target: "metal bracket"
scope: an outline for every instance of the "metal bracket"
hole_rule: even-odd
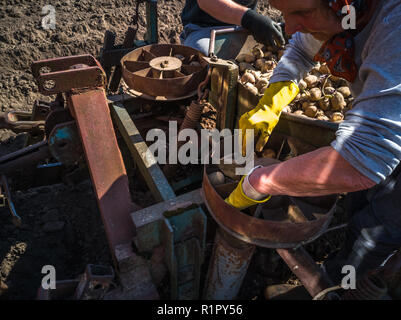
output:
[[[170,216],[165,212],[165,217],[163,221],[164,240],[165,248],[165,260],[170,273],[170,277],[171,299],[186,300],[199,299],[200,276],[201,266],[203,262],[206,237],[206,229],[207,219],[205,214],[202,209],[199,207],[194,209]]]
[[[92,55],[80,55],[78,56],[71,56],[51,59],[33,62],[31,67],[33,75],[36,79],[38,83],[39,91],[45,95],[51,95],[76,89],[100,87],[106,88],[106,76],[99,62]]]
[[[204,57],[203,59],[213,68],[211,75],[211,89],[209,93],[209,103],[217,108],[218,112],[218,118],[217,125],[220,130],[227,128],[232,130],[234,127],[237,103],[237,92],[239,69],[237,65],[231,61],[215,58]]]
[[[56,289],[44,289],[41,286],[38,290],[37,295],[37,300],[68,300],[72,299],[77,300],[98,300],[103,298],[106,294],[113,282],[115,276],[114,271],[110,266],[88,264],[84,273],[76,279],[56,281]]]
[[[217,58],[209,57],[201,57],[212,67],[218,67],[233,68],[238,67],[235,63],[229,60],[220,59],[216,57]]]
[[[114,272],[112,268],[108,266],[88,264],[83,275],[81,276],[80,281],[77,286],[74,297],[77,300],[101,299],[108,290],[110,286],[113,282],[115,276]]]

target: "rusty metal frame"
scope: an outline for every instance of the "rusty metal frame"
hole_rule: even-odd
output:
[[[131,198],[128,183],[128,179],[122,157],[117,142],[104,90],[102,87],[84,92],[70,95],[68,99],[68,105],[76,119],[78,130],[80,134],[83,147],[102,218],[108,238],[109,244],[113,254],[116,245],[131,241],[135,228],[129,217],[132,207]]]
[[[211,183],[206,172],[206,167],[205,165],[202,190],[205,203],[211,214],[216,221],[223,229],[237,238],[249,243],[268,248],[291,248],[295,247],[301,243],[307,243],[309,239],[314,240],[318,234],[322,234],[329,224],[334,211],[334,205],[329,212],[319,219],[311,221],[297,223],[268,221],[249,216],[226,203],[218,193]],[[234,184],[232,189],[236,186]]]
[[[312,297],[314,297],[321,292],[326,289],[332,286],[329,279],[322,269],[316,263],[310,256],[303,247],[301,247],[295,250],[291,249],[277,249],[276,251],[288,266],[290,269],[298,278]]]
[[[106,76],[99,62],[92,55],[80,55],[37,61],[32,64],[32,72],[38,83],[39,91],[46,95],[65,93],[67,106],[70,112],[75,119],[92,182],[112,255],[115,262],[115,248],[119,245],[131,242],[135,232],[135,227],[130,218],[130,214],[134,207],[130,195],[127,175],[122,157],[117,142],[105,92]],[[70,141],[65,137],[57,137],[61,142]],[[46,85],[49,81],[53,83],[51,87]]]
[[[0,112],[0,128],[4,128],[12,131],[16,133],[44,130],[44,126],[45,120],[33,121],[31,120],[32,116],[32,113],[20,111],[10,111],[5,113]]]
[[[1,201],[2,197],[6,199],[8,204],[9,210],[11,214],[13,223],[16,226],[20,227],[22,223],[21,217],[16,212],[14,204],[12,200],[11,194],[6,176],[4,174],[0,174],[0,199]],[[0,202],[0,207],[4,206]],[[4,191],[4,196],[2,193],[3,189]]]

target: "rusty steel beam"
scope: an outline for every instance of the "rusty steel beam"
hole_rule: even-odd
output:
[[[135,210],[135,206],[131,201],[128,179],[120,150],[118,146],[105,93],[106,83],[106,76],[99,62],[92,55],[80,55],[37,61],[31,65],[32,72],[38,83],[39,91],[46,95],[66,93],[67,105],[71,114],[75,119],[92,182],[114,262],[117,262],[115,251],[116,246],[131,242],[135,232],[135,228],[130,217],[131,211]],[[61,147],[66,146],[65,133],[72,138],[73,133],[63,130],[61,136],[56,136],[61,142]]]
[[[70,94],[68,98],[68,104],[70,109],[76,120],[88,166],[97,199],[98,204],[112,253],[114,254],[116,245],[130,242],[135,233],[135,228],[130,217],[132,206],[128,179],[122,157],[117,142],[109,110],[105,93],[102,88],[95,89],[83,92]]]
[[[327,278],[322,268],[319,267],[316,263],[310,256],[302,246],[296,250],[290,249],[275,249],[280,256],[285,262],[291,270],[298,278],[302,283],[311,296],[314,297],[319,293],[328,288],[333,286]]]

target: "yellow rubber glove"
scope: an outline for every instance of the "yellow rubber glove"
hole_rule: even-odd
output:
[[[229,197],[225,199],[225,202],[236,208],[240,210],[243,210],[254,205],[264,203],[268,201],[271,197],[270,195],[265,199],[259,201],[257,200],[252,199],[245,195],[244,191],[242,186],[244,179],[247,176],[243,176],[240,181],[236,188],[234,190],[229,196]]]
[[[278,122],[282,109],[288,105],[297,95],[299,93],[299,89],[297,85],[289,80],[285,82],[279,82],[270,84],[256,107],[250,111],[242,115],[239,121],[239,128],[242,132],[242,152],[245,156],[246,144],[246,129],[255,129],[254,134],[255,138],[259,135],[258,141],[256,145],[256,151],[262,151],[272,131]]]

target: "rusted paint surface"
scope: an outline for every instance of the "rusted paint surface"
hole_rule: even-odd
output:
[[[96,195],[103,222],[112,252],[117,244],[130,242],[134,234],[134,226],[130,218],[130,214],[132,206],[128,183],[128,179],[123,161],[118,145],[108,107],[104,89],[97,89],[77,94],[71,94],[68,100],[70,109],[75,116],[83,147]]]
[[[204,299],[211,300],[228,300],[235,299],[237,296],[249,266],[253,254],[256,247],[234,238],[226,233],[221,229],[217,229],[213,251],[210,261],[204,294]]]
[[[316,220],[298,223],[284,222],[265,220],[252,217],[227,204],[212,185],[209,180],[205,166],[203,182],[203,194],[205,203],[215,220],[222,228],[241,240],[261,246],[272,248],[287,248],[294,247],[300,243],[316,236],[326,228],[334,211],[334,201],[331,208],[328,213]]]
[[[96,66],[102,69],[100,64],[93,56],[88,54],[79,55],[63,57],[47,59],[33,62],[31,66],[32,73],[34,78],[38,78],[43,72],[43,68],[47,68],[49,72],[56,72],[66,70],[75,65],[80,64],[84,64],[88,66]]]
[[[88,166],[105,230],[114,262],[117,262],[115,251],[116,246],[121,244],[130,243],[135,233],[135,227],[130,217],[130,213],[135,209],[135,205],[131,202],[128,179],[122,157],[117,142],[104,89],[106,85],[106,76],[99,62],[92,55],[80,55],[51,59],[34,62],[31,67],[32,72],[38,83],[39,91],[46,95],[63,93],[66,97],[68,110],[75,119],[83,150]],[[75,162],[79,154],[73,129],[67,126],[64,122],[69,121],[64,114],[53,112],[55,116],[46,128],[46,135],[54,139],[48,143],[53,143],[51,150],[59,156],[60,160]],[[74,153],[76,157],[65,158],[61,152]],[[58,125],[60,121],[65,124]]]
[[[62,92],[66,92],[72,89],[76,89],[100,87],[106,87],[106,76],[99,62],[92,55],[81,55],[79,56],[73,56],[43,60],[32,63],[32,72],[38,83],[38,88],[41,93],[45,95],[50,95]]]

